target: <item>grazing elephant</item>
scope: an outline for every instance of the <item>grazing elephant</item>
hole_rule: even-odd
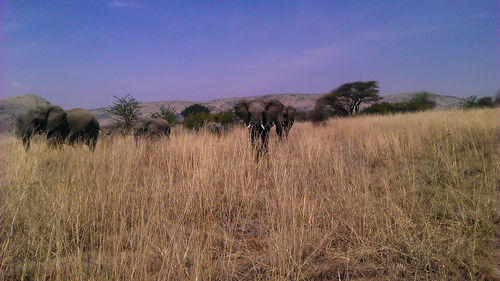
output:
[[[69,125],[67,121],[67,114],[61,107],[54,105],[47,106],[30,109],[24,116],[17,119],[16,128],[16,135],[22,138],[23,144],[27,151],[30,147],[30,141],[33,134],[40,133],[46,133],[47,137],[47,141],[49,145],[61,145],[64,140],[68,135],[69,131]]]
[[[296,112],[296,108],[292,106],[287,106],[284,108],[283,115],[283,120],[282,125],[284,132],[285,137],[288,137],[289,132],[294,123]]]
[[[70,110],[66,111],[66,116],[69,127],[69,131],[68,140],[71,145],[78,141],[83,142],[88,145],[91,151],[95,149],[100,129],[98,120],[88,111],[84,109],[80,108],[75,108]]]
[[[210,122],[205,125],[205,126],[208,132],[209,132],[213,134],[220,135],[223,133],[224,129],[223,125],[219,122]]]
[[[159,118],[147,118],[140,120],[135,124],[134,129],[134,138],[137,146],[139,137],[147,137],[152,139],[156,139],[162,136],[166,136],[168,138],[170,134],[171,130],[170,124],[166,120]]]
[[[269,137],[269,132],[273,125],[276,125],[276,131],[279,137],[282,138],[282,117],[284,106],[281,102],[275,99],[270,99],[265,101],[259,100],[255,100],[249,101],[245,100],[241,100],[234,106],[236,115],[244,121],[250,133],[251,144],[255,147],[255,142],[258,137],[261,137],[262,141],[262,145],[258,150],[257,157],[263,152],[267,152],[267,149]]]

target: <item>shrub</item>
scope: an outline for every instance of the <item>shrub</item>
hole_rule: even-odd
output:
[[[193,104],[193,105],[186,107],[181,113],[181,115],[185,118],[193,114],[202,113],[210,114],[210,109],[200,104]]]
[[[474,108],[479,108],[494,107],[495,103],[492,97],[486,97],[480,98],[478,99],[477,95],[471,95],[463,100],[460,106],[465,109]]]
[[[170,106],[161,106],[159,112],[155,112],[151,114],[151,117],[154,118],[160,118],[165,120],[171,124],[172,125],[174,125],[179,122],[178,121],[176,116],[174,108]]]
[[[313,124],[318,125],[324,123],[328,118],[329,117],[327,111],[323,108],[325,107],[317,106],[314,109],[308,112],[308,118]]]
[[[226,129],[234,125],[237,119],[235,112],[231,109],[228,110],[219,112],[220,113],[213,114],[213,118],[215,122],[220,122],[224,127]]]
[[[211,122],[215,122],[215,120],[214,115],[213,115],[206,113],[197,113],[195,114],[191,114],[186,118],[184,120],[184,126],[189,129],[200,130],[206,123]]]

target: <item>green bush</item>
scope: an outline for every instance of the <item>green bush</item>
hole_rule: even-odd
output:
[[[477,95],[473,95],[468,97],[463,101],[462,102],[460,106],[465,109],[474,108],[478,108],[493,107],[495,106],[495,102],[494,102],[492,97],[486,97],[480,98],[478,99]]]
[[[224,127],[226,129],[234,125],[237,119],[237,117],[234,111],[235,110],[227,110],[212,115],[215,122],[220,122]]]
[[[206,113],[197,113],[189,115],[187,118],[184,119],[184,126],[189,129],[198,130],[202,128],[206,123],[211,122],[215,122],[215,120],[214,115],[213,115]]]
[[[178,121],[175,112],[174,108],[170,106],[161,106],[159,112],[155,112],[151,114],[151,117],[154,118],[160,118],[165,120],[170,123],[168,124],[174,125],[179,122]]]
[[[436,105],[435,101],[431,98],[430,94],[426,92],[422,92],[414,96],[411,100],[404,102],[391,103],[387,102],[377,103],[370,106],[361,111],[365,114],[384,114],[405,112],[409,112],[422,111],[426,110],[433,109]]]
[[[193,114],[203,113],[210,114],[210,109],[200,104],[193,104],[193,105],[186,107],[181,113],[181,115],[185,118],[186,118]]]

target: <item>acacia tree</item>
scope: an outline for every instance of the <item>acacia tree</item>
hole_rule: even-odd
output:
[[[160,118],[165,120],[171,124],[174,124],[178,122],[177,118],[175,114],[175,109],[171,106],[161,106],[159,112],[155,112],[151,114],[151,117],[154,118]]]
[[[328,107],[336,113],[345,116],[352,116],[357,114],[360,110],[360,105],[364,103],[369,104],[380,100],[378,83],[375,81],[366,81],[368,82],[358,81],[344,84],[317,100],[317,105],[320,106]]]
[[[141,116],[141,112],[142,104],[129,94],[128,93],[125,97],[121,97],[113,96],[116,100],[113,104],[108,111],[114,115],[112,118],[120,127],[125,128],[130,128],[136,120],[137,121]]]

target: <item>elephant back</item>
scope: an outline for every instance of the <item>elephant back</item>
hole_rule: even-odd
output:
[[[75,108],[70,110],[66,111],[67,115],[67,120],[71,131],[76,132],[94,130],[99,130],[99,122],[89,111],[82,108]]]

